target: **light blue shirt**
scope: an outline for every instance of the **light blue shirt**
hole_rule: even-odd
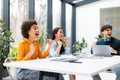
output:
[[[60,56],[60,54],[56,53],[56,50],[58,46],[57,42],[54,40],[53,39],[51,50],[50,48],[50,53],[49,57],[52,57],[55,56],[53,57]],[[63,55],[70,54],[70,49],[71,48],[65,47],[65,52],[60,53]],[[47,45],[48,47],[48,44]]]

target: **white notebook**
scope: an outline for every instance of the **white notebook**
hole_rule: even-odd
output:
[[[112,56],[110,50],[110,46],[108,45],[94,45],[92,48],[93,54],[94,56],[98,56],[111,57]]]

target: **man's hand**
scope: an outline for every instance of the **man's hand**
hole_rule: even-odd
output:
[[[117,54],[117,51],[111,47],[110,46],[110,50],[112,54]]]

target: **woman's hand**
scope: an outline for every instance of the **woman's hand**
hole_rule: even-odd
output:
[[[28,54],[27,53],[27,57],[29,57],[30,58],[33,54],[35,52],[35,48],[34,44],[30,44],[30,50]]]
[[[65,43],[66,47],[68,47],[68,39],[65,37],[64,36],[61,40]]]
[[[60,47],[62,46],[62,42],[59,40],[57,43],[59,48]]]
[[[56,53],[59,54],[62,46],[62,41],[58,40],[60,41],[57,41],[58,46],[56,50]]]
[[[47,39],[48,47],[48,51],[51,47],[52,45],[52,39]]]

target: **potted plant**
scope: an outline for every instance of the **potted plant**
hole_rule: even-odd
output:
[[[72,47],[74,51],[75,50],[77,53],[81,53],[82,49],[87,47],[87,43],[85,39],[86,38],[82,38],[82,40],[80,41],[76,41],[74,42]]]
[[[100,34],[96,37],[95,38],[95,39],[100,40],[100,39],[104,37],[102,36],[104,35]]]
[[[12,34],[13,33],[9,31],[3,27],[4,23],[4,21],[2,20],[0,20],[0,74],[4,74],[3,73],[4,68],[3,65],[3,63],[5,59],[7,56],[7,51],[10,46],[11,48],[10,42],[14,42],[14,40],[11,36]],[[0,80],[1,80],[2,75],[0,75]],[[2,73],[1,73],[1,72],[2,72]]]

